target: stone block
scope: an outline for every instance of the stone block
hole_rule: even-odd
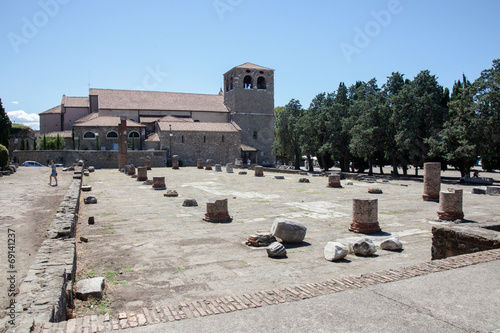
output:
[[[222,168],[221,164],[215,164],[215,171],[218,172],[222,172]]]
[[[342,186],[340,182],[340,175],[338,174],[328,175],[328,183],[327,187],[339,188],[343,187]]]
[[[82,191],[90,191],[92,190],[92,186],[90,185],[83,185],[81,188]]]
[[[276,179],[282,180],[286,178],[285,177],[281,175],[274,176],[275,180]]]
[[[241,175],[245,175],[248,173],[245,171],[239,171],[238,174]]]
[[[233,173],[233,164],[231,163],[227,163],[226,166],[226,172],[229,173]]]
[[[272,235],[276,237],[281,239],[285,243],[300,243],[304,240],[306,233],[307,229],[305,225],[300,222],[287,219],[283,218],[276,218],[272,225],[271,230]]]
[[[173,155],[172,158],[172,169],[179,169],[179,159],[178,155]]]
[[[377,250],[374,244],[371,240],[367,238],[364,238],[359,240],[353,244],[353,250],[356,255],[365,256],[370,256],[374,254]]]
[[[164,197],[178,197],[178,192],[175,190],[168,190],[165,194],[164,192]]]
[[[492,195],[500,195],[500,186],[487,186],[487,194]]]
[[[88,196],[90,197],[85,197],[84,199],[84,203],[87,204],[97,204],[97,198],[93,196]]]
[[[166,190],[165,177],[153,177],[153,182],[152,187],[156,190]]]
[[[310,182],[308,178],[300,178],[299,181],[299,183],[309,183]]]
[[[276,242],[276,238],[269,232],[257,232],[257,234],[249,236],[245,244],[249,246],[253,246],[258,247],[268,246],[274,242]]]
[[[90,297],[97,299],[102,299],[103,295],[103,291],[105,286],[105,281],[104,277],[96,277],[94,278],[86,279],[78,281],[75,285],[75,295],[78,299],[86,301]]]
[[[398,238],[394,237],[390,237],[392,238],[387,239],[380,244],[381,249],[385,250],[394,251],[399,251],[403,249],[403,246],[401,242]]]
[[[471,192],[473,194],[487,194],[487,187],[481,186],[483,187],[474,187]]]
[[[382,189],[378,188],[368,188],[368,193],[375,194],[381,194],[383,193]]]
[[[285,247],[281,243],[277,242],[273,242],[268,246],[266,248],[267,253],[270,258],[284,258],[287,256],[287,252]]]
[[[89,166],[88,168],[89,172],[94,172],[95,171],[95,167],[93,166]]]
[[[428,162],[424,164],[424,188],[422,197],[424,201],[436,201],[439,199],[439,195],[441,182],[441,162]]]
[[[344,245],[338,242],[328,242],[325,247],[324,250],[324,258],[329,261],[337,261],[342,259],[346,257],[348,253],[348,248]]]
[[[198,206],[197,201],[194,199],[185,199],[182,205],[182,206],[187,207],[194,207]]]
[[[203,169],[203,160],[201,159],[197,159],[197,168],[199,169]]]

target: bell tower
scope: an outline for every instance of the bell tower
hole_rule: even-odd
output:
[[[272,147],[274,140],[274,70],[253,64],[247,63],[233,68],[224,74],[224,101],[230,112],[231,120],[235,121],[241,129],[241,141],[243,145],[242,152],[242,159],[250,158],[253,163],[257,163],[263,165],[273,164],[275,162],[272,153]]]

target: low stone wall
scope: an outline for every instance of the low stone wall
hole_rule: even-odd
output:
[[[67,317],[67,309],[73,307],[73,296],[72,292],[76,271],[76,252],[75,237],[76,225],[81,190],[83,166],[77,166],[74,171],[75,176],[46,234],[47,238],[42,244],[38,251],[34,262],[20,286],[16,307],[16,331],[27,332],[38,323],[66,321]]]
[[[52,151],[49,150],[45,151],[14,151],[13,156],[19,164],[25,161],[36,161],[46,166],[52,159],[57,163],[61,163],[65,166],[69,166],[73,164],[75,160],[83,160],[87,166],[93,166],[96,168],[114,168],[118,169],[118,151],[77,150],[66,150]],[[150,158],[152,167],[165,167],[167,162],[167,151],[128,151],[127,156],[127,164],[133,164],[136,166],[143,166],[146,158]]]
[[[441,259],[458,255],[500,248],[500,223],[491,223],[487,224],[481,224],[446,226],[433,226],[432,231],[432,260]]]

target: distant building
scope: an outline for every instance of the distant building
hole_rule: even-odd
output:
[[[235,158],[242,158],[245,162],[249,159],[254,163],[267,165],[275,162],[271,151],[274,138],[274,70],[249,63],[245,63],[232,69],[224,74],[224,89],[215,95],[145,91],[104,89],[89,89],[89,97],[71,97],[63,95],[61,104],[40,114],[40,133],[46,134],[73,130],[81,149],[118,150],[118,125],[122,117],[127,118],[128,146],[140,150],[165,150],[169,155],[177,155],[187,165],[195,165],[198,158],[212,159],[217,163],[234,163]]]

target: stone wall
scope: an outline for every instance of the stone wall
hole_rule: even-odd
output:
[[[69,150],[65,151],[15,151],[13,154],[19,164],[25,161],[30,160],[39,162],[44,165],[47,165],[52,158],[57,163],[61,163],[65,166],[71,166],[75,160],[83,160],[87,166],[93,166],[96,168],[114,168],[118,169],[118,151]],[[150,158],[152,167],[166,167],[167,151],[128,151],[127,156],[127,164],[133,164],[136,166],[140,166],[144,165],[144,158]]]
[[[67,319],[67,309],[73,307],[73,296],[72,292],[76,271],[76,256],[75,231],[79,205],[83,166],[75,167],[75,176],[47,232],[47,238],[42,244],[36,255],[35,261],[30,268],[26,277],[20,285],[16,308],[16,324],[18,332],[29,332],[30,328],[41,322],[59,322]]]
[[[496,249],[500,248],[500,223],[488,224],[475,224],[447,226],[433,226],[432,231],[432,260],[441,259],[453,256],[487,250]]]

